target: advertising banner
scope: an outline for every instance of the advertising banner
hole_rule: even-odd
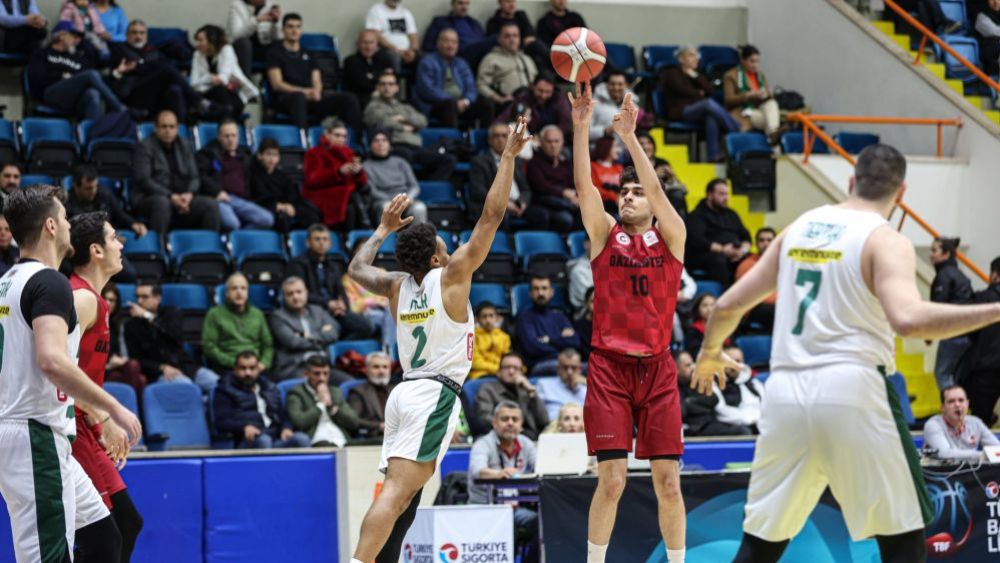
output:
[[[401,559],[403,563],[514,563],[513,512],[511,505],[468,505],[464,506],[440,506],[419,508],[414,522],[404,539]]]

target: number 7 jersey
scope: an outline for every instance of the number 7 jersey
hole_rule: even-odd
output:
[[[411,275],[407,277],[400,286],[397,307],[397,339],[400,359],[404,372],[404,379],[415,379],[440,375],[450,378],[461,386],[470,371],[472,364],[475,321],[471,305],[467,303],[467,321],[463,323],[455,322],[448,316],[443,303],[441,276],[443,268],[436,268],[429,271],[419,285]]]
[[[787,228],[780,252],[771,370],[802,370],[843,363],[873,367],[884,366],[889,374],[894,372],[894,334],[878,299],[869,289],[862,274],[862,256],[866,241],[877,228],[887,225],[886,219],[876,213],[825,206],[806,212]]]

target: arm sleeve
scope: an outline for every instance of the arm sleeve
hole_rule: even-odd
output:
[[[978,450],[967,450],[952,448],[947,439],[945,433],[944,422],[939,419],[930,419],[924,428],[924,440],[926,445],[931,448],[937,450],[937,457],[944,459],[964,459],[966,460],[979,458],[981,454]]]
[[[702,254],[710,252],[711,242],[707,237],[705,221],[695,213],[688,215],[687,228],[687,255]]]
[[[552,342],[554,347],[561,351],[567,348],[573,348],[579,350],[580,344],[579,334],[575,332],[574,325],[568,317],[560,311],[553,311],[558,318],[559,328],[559,332],[551,338],[550,342]],[[568,337],[563,337],[561,332],[567,328],[574,329],[573,335]]]
[[[477,89],[480,94],[488,97],[499,96],[500,94],[490,86],[493,80],[492,61],[489,54],[480,64],[477,80]]]
[[[135,155],[133,163],[135,180],[137,189],[146,196],[154,195],[171,196],[171,190],[166,186],[153,179],[152,172],[152,163],[154,156],[145,143],[139,143],[136,148]]]
[[[682,269],[682,282],[681,293],[687,301],[693,299],[697,291],[697,282],[690,275],[686,269]]]
[[[332,421],[339,427],[347,433],[351,435],[356,435],[360,422],[358,414],[344,398],[342,393],[338,387],[331,387],[331,396],[333,403],[338,409],[336,414],[332,417]]]
[[[980,429],[980,437],[981,445],[985,446],[994,445],[1000,445],[1000,441],[992,431],[985,424],[980,421],[979,425]]]
[[[417,80],[417,96],[424,101],[435,102],[449,98],[441,87],[440,70],[433,62],[432,55],[422,59],[418,65]]]
[[[975,24],[975,30],[985,37],[1000,37],[1000,26],[996,25],[985,13],[980,13],[977,17]]]
[[[321,414],[319,409],[314,402],[304,401],[302,398],[303,393],[294,390],[288,393],[287,400],[287,410],[289,418],[293,426],[297,430],[303,431],[317,424]],[[304,394],[308,395],[307,390]]]
[[[360,394],[353,389],[349,392],[347,401],[352,410],[358,415],[358,424],[359,428],[364,428],[370,431],[378,430],[380,421],[373,418],[364,418],[359,415],[364,412],[364,402]]]
[[[952,295],[954,299],[953,303],[966,303],[972,298],[973,292],[970,280],[964,276],[956,276],[955,284]]]
[[[219,345],[219,330],[217,318],[217,309],[210,309],[206,316],[203,325],[202,342],[204,354],[211,362],[220,365],[233,365],[236,356],[228,356],[223,353]]]
[[[206,150],[198,152],[195,157],[199,174],[201,179],[202,195],[213,197],[217,196],[222,189],[221,184],[215,180],[215,168],[216,162],[211,153]]]
[[[488,469],[489,456],[488,446],[485,439],[481,438],[474,443],[470,451],[468,472],[471,479],[479,478],[479,473],[484,469]]]
[[[455,68],[456,79],[460,84],[462,92],[462,96],[471,102],[475,102],[478,97],[478,91],[475,77],[472,72],[471,67],[462,59],[456,59]]]
[[[20,306],[25,322],[30,326],[36,318],[48,315],[54,315],[63,318],[71,332],[76,324],[76,314],[71,289],[67,278],[54,269],[46,268],[31,276],[21,293]]]
[[[100,195],[109,211],[109,215],[111,222],[116,228],[130,229],[137,220],[125,211],[123,206],[117,197],[105,188],[102,187]]]
[[[259,317],[258,327],[259,325],[260,361],[266,369],[273,366],[274,354],[274,344],[265,315],[257,308],[256,313]]]
[[[241,433],[246,424],[237,411],[229,393],[221,392],[215,392],[214,405],[217,431],[221,434],[235,434],[237,439],[241,439]]]
[[[307,351],[315,348],[314,343],[291,328],[287,323],[283,322],[280,315],[272,314],[270,322],[275,342],[284,350],[291,351]]]

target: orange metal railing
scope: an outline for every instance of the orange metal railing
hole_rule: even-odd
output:
[[[900,6],[893,0],[883,0],[884,4],[912,27],[923,35],[913,62],[914,66],[919,64],[928,40],[933,42],[967,68],[978,78],[996,91],[1000,93],[1000,85],[986,74],[974,64],[962,56],[930,30]]]
[[[910,118],[817,115],[810,115],[802,113],[791,113],[787,120],[801,123],[803,127],[803,163],[807,163],[816,138],[820,139],[833,151],[844,158],[854,166],[856,159],[842,147],[828,134],[817,125],[817,121],[845,123],[892,124],[921,125],[936,125],[938,130],[938,157],[942,157],[942,127],[946,125],[959,127],[963,125],[960,119]],[[940,237],[940,233],[904,202],[901,195],[896,204],[902,213],[898,226],[899,230],[908,216],[935,239]],[[989,279],[985,272],[980,268],[961,251],[956,251],[956,258],[987,284]],[[892,0],[884,0],[888,3]]]

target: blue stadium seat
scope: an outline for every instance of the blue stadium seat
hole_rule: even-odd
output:
[[[350,350],[353,350],[364,356],[371,352],[378,351],[382,349],[380,341],[374,340],[342,340],[329,346],[328,351],[331,361],[335,362],[342,354]]]
[[[22,74],[22,90],[24,94],[24,98],[27,104],[25,115],[31,112],[43,116],[50,117],[73,118],[72,113],[38,102],[41,96],[37,96],[31,90],[27,71]]]
[[[119,310],[127,308],[130,303],[136,303],[136,284],[128,284],[122,283],[116,285],[119,295],[119,302],[118,306]]]
[[[354,247],[358,240],[370,238],[374,231],[361,229],[359,230],[352,230],[348,232],[346,243],[346,247],[350,249]],[[379,255],[394,255],[396,250],[396,233],[391,233],[383,242],[379,249]]]
[[[963,32],[969,31],[969,22],[967,18],[965,2],[961,0],[939,0],[939,4],[942,12],[946,19],[961,23]]]
[[[56,176],[62,176],[70,173],[79,155],[78,147],[72,125],[68,120],[56,118],[25,118],[21,123],[21,145],[24,149],[27,172],[44,173]]]
[[[118,234],[125,239],[123,252],[135,268],[137,272],[137,277],[142,281],[152,281],[157,282],[165,276],[167,269],[167,257],[163,248],[160,235],[154,231],[148,231],[145,236],[138,238],[132,230],[121,230]]]
[[[199,122],[194,129],[194,146],[196,150],[199,150],[217,138],[218,134],[218,123],[206,122]],[[239,130],[239,137],[240,145],[249,148],[251,147],[249,136],[244,126],[240,125]]]
[[[624,72],[630,76],[636,74],[637,70],[637,61],[633,46],[625,43],[618,43],[606,42],[605,45],[608,62],[615,68]]]
[[[185,44],[189,44],[188,32],[182,28],[170,27],[150,27],[148,30],[148,42],[153,45],[160,46],[172,41],[179,41]]]
[[[454,229],[460,227],[464,220],[464,214],[462,202],[459,198],[454,185],[447,181],[419,181],[420,189],[419,200],[426,204],[428,211],[428,220],[440,229]]]
[[[495,381],[498,379],[494,376],[484,376],[476,379],[467,379],[463,386],[463,393],[465,394],[469,407],[469,412],[476,413],[476,394],[481,386],[488,381]]]
[[[834,136],[834,141],[850,154],[858,154],[865,148],[871,145],[877,144],[881,141],[879,135],[870,133],[863,133],[847,132],[841,131]]]
[[[500,313],[506,314],[511,311],[511,303],[508,289],[503,284],[495,283],[475,283],[471,284],[470,301],[475,310],[482,302],[490,302],[497,308]]]
[[[274,139],[282,149],[297,149],[305,151],[306,147],[303,135],[302,130],[292,125],[270,124],[262,124],[254,127],[253,132],[254,150],[256,150],[262,140],[267,139]]]
[[[909,396],[906,381],[904,376],[898,372],[888,376],[889,381],[898,398],[903,416],[908,425],[912,425],[916,422]]]
[[[168,246],[175,273],[180,281],[190,281],[200,283],[219,283],[229,274],[229,258],[217,232],[205,230],[174,230],[168,234]]]
[[[723,293],[723,286],[718,282],[707,280],[696,280],[697,288],[697,294],[707,293],[717,298]]]
[[[203,285],[188,283],[168,283],[161,286],[162,292],[162,305],[176,307],[183,311],[207,311],[211,304],[207,293]]]
[[[771,155],[772,151],[766,136],[762,133],[758,132],[749,132],[745,133],[730,133],[725,136],[726,150],[730,159],[739,162],[747,155],[754,154],[754,155],[761,154]]]
[[[664,66],[673,65],[678,64],[675,53],[679,45],[647,45],[642,48],[642,54],[647,71],[655,72]]]
[[[0,119],[0,162],[17,162],[19,159],[19,153],[18,140],[13,122],[6,119]]]
[[[452,139],[462,141],[463,135],[460,130],[451,128],[442,128],[428,127],[419,131],[422,141],[422,146],[430,148],[437,144],[439,140],[443,138],[448,139]]]
[[[791,131],[783,134],[780,141],[782,149],[785,154],[799,154],[804,152],[804,136],[802,132],[798,131]],[[812,154],[829,154],[829,149],[824,142],[813,135],[809,135],[813,139]]]
[[[211,440],[205,416],[204,404],[201,389],[195,384],[157,382],[146,386],[143,395],[144,425],[150,450],[159,451],[166,449],[209,448]]]
[[[701,45],[698,50],[701,57],[700,65],[704,69],[706,74],[713,76],[721,76],[721,72],[723,72],[740,64],[739,55],[736,49],[730,46],[714,45]]]
[[[567,241],[570,251],[571,258],[577,258],[585,256],[585,249],[584,244],[588,237],[586,231],[576,231],[568,234]]]
[[[77,126],[77,133],[80,145],[83,150],[85,160],[93,164],[97,168],[99,175],[120,178],[130,177],[132,173],[133,155],[136,142],[135,138],[116,137],[91,138],[90,133],[93,124],[92,120],[82,120]]]
[[[307,381],[305,377],[295,377],[278,382],[276,385],[279,391],[281,397],[281,401],[283,405],[286,403],[286,398],[289,391],[293,388]]]
[[[979,46],[976,39],[959,35],[945,35],[940,38],[960,55],[974,65],[981,66],[979,52]],[[940,58],[945,64],[947,77],[963,80],[963,82],[976,80],[975,75],[955,57],[939,48]]]
[[[477,152],[484,152],[489,149],[488,141],[489,131],[488,129],[474,129],[469,131],[470,142]]]
[[[155,133],[155,122],[142,122],[137,127],[137,131],[140,141],[144,140]],[[178,136],[186,139],[190,141],[192,140],[192,135],[186,123],[180,123],[178,129]]]
[[[736,344],[742,351],[744,355],[744,362],[754,368],[762,367],[770,364],[772,337],[768,335],[757,335],[755,336],[744,336],[736,339]]]
[[[514,249],[512,245],[508,234],[501,231],[497,231],[490,249],[490,255],[503,255],[514,256]],[[467,243],[471,236],[472,230],[465,230],[460,233],[459,239],[461,244]]]
[[[235,230],[229,234],[229,241],[230,249],[236,268],[245,274],[251,283],[278,283],[284,276],[286,261],[283,242],[280,235],[274,231],[256,230]]]
[[[307,251],[307,246],[308,230],[295,230],[288,233],[288,253],[291,258],[298,257]],[[336,256],[341,261],[346,264],[348,256],[345,250],[339,233],[330,230],[331,246],[328,255]]]
[[[564,281],[566,276],[565,267],[568,255],[564,241],[558,234],[548,231],[521,231],[514,234],[515,256],[521,264],[525,272],[542,275],[548,275],[555,281]]]
[[[512,305],[512,315],[516,317],[521,310],[531,305],[530,290],[530,283],[520,283],[513,286],[511,291]],[[554,286],[552,298],[549,303],[550,306],[563,310],[567,315],[571,312],[565,286]]]
[[[248,301],[254,306],[267,313],[273,310],[277,307],[278,293],[277,289],[265,285],[257,284],[250,284],[248,288]],[[219,305],[224,304],[225,300],[225,284],[220,284],[215,287],[214,296],[215,303]]]
[[[137,397],[134,388],[127,384],[118,382],[106,381],[103,385],[104,390],[114,397],[119,402],[134,414],[138,415],[139,413]]]
[[[453,253],[457,248],[458,233],[451,231],[439,230],[438,234],[444,242],[447,250],[449,254]]]
[[[345,399],[346,399],[351,389],[352,389],[366,382],[366,379],[355,379],[346,381],[340,384],[339,388]]]
[[[473,282],[481,282],[511,284],[517,277],[517,270],[515,266],[513,248],[508,234],[499,230],[495,235],[488,255],[485,262],[473,275]],[[459,239],[461,244],[468,243],[472,230],[461,231]]]
[[[37,184],[58,185],[55,181],[53,177],[42,174],[23,174],[21,180],[21,186],[25,187]]]
[[[336,40],[334,36],[326,33],[303,33],[300,40],[300,45],[303,50],[310,52],[318,52],[337,53]]]

